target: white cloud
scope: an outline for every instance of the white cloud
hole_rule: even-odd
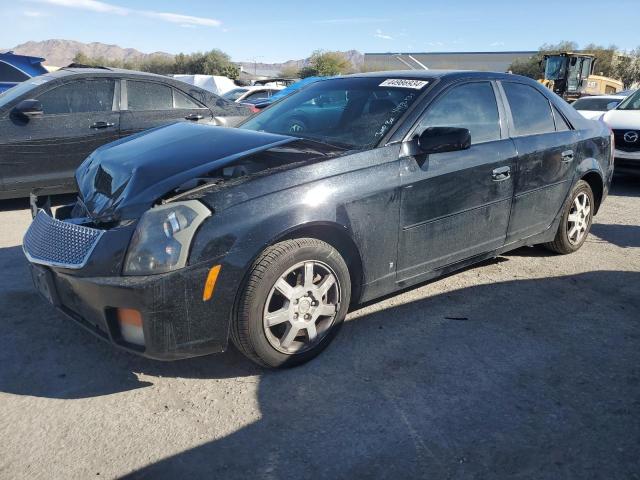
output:
[[[505,45],[505,43],[500,41],[497,41],[490,44],[491,47],[500,47]]]
[[[222,24],[219,20],[207,18],[190,16],[186,15],[170,13],[150,11],[135,11],[147,17],[166,21],[172,23],[176,23],[182,25],[188,24],[191,25],[200,26],[217,27]]]
[[[87,10],[100,13],[107,13],[121,15],[127,15],[131,10],[95,0],[39,0],[39,3],[44,3],[57,6]]]
[[[377,29],[375,35],[374,33],[374,37],[386,40],[393,40],[393,37],[389,35],[385,34],[379,29]]]
[[[222,24],[219,20],[205,17],[199,17],[181,14],[144,10],[138,10],[114,5],[104,2],[96,0],[32,0],[38,3],[42,3],[60,7],[79,9],[99,13],[121,15],[121,16],[134,15],[138,15],[175,24],[182,26],[188,25],[193,26],[218,27]]]
[[[348,24],[358,24],[377,23],[390,21],[390,19],[379,18],[365,17],[354,17],[350,18],[337,18],[321,20],[315,20],[310,23],[317,24],[337,25]]]
[[[444,43],[440,41],[437,41],[433,42],[428,42],[427,45],[433,47],[440,47],[444,46]]]
[[[40,18],[49,16],[48,14],[40,11],[26,10],[23,13],[24,16],[32,18]]]

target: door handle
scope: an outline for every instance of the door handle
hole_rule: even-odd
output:
[[[492,172],[492,177],[493,181],[502,181],[507,179],[511,177],[510,176],[511,168],[508,166],[505,166],[494,169]]]
[[[185,117],[185,120],[196,121],[203,119],[205,117],[202,115],[193,113],[188,115]]]
[[[90,128],[95,129],[102,129],[112,127],[116,124],[103,121],[97,121],[90,126]]]
[[[561,153],[562,161],[563,163],[567,163],[571,162],[574,158],[574,154],[573,150],[566,150]]]

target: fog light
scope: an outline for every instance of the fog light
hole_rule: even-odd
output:
[[[142,320],[142,315],[138,310],[125,308],[117,308],[117,316],[120,328],[121,335],[124,341],[134,344],[144,346],[145,342]]]

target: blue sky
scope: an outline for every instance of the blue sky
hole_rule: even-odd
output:
[[[533,1],[426,1],[391,1],[305,0],[236,1],[218,0],[206,1],[128,0],[0,0],[0,48],[9,48],[25,41],[58,38],[88,42],[95,41],[135,48],[145,52],[164,51],[172,53],[201,51],[219,47],[237,61],[275,62],[306,57],[315,49],[336,50],[356,49],[362,52],[536,50],[542,43],[573,39],[582,45],[591,42],[607,45],[614,44],[623,49],[636,48],[640,42],[637,32],[638,0],[622,0],[615,2],[615,10],[608,12],[599,7],[609,2],[585,0],[568,4]]]

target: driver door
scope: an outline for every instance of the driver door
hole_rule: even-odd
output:
[[[466,128],[470,130],[472,145],[466,150],[425,155],[421,154],[407,156],[401,159],[401,201],[397,281],[419,281],[422,275],[501,247],[505,242],[514,187],[514,162],[517,152],[501,122],[502,110],[497,100],[495,85],[487,80],[455,85],[436,98],[418,123],[415,133],[419,134],[426,128],[440,126]]]
[[[37,96],[43,107],[43,116],[22,120],[10,115],[0,121],[0,127],[3,137],[3,155],[6,159],[2,163],[2,176],[7,196],[24,196],[34,189],[42,189],[46,192],[62,193],[76,190],[74,175],[76,169],[91,152],[100,146],[118,138],[119,114],[115,100],[116,80],[108,78],[75,80],[60,85]]]

